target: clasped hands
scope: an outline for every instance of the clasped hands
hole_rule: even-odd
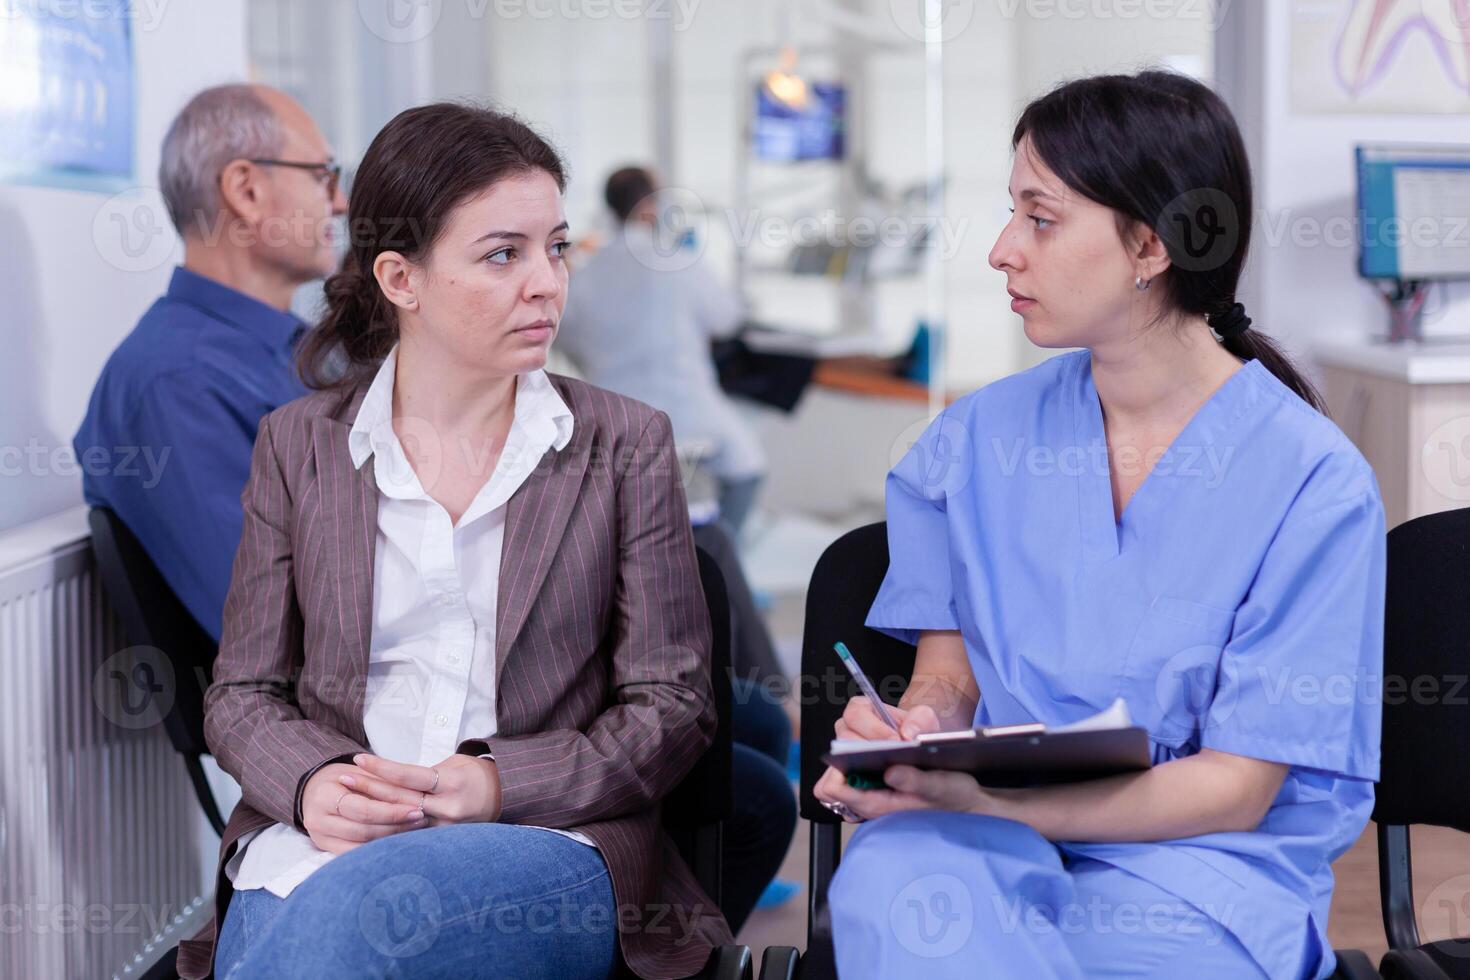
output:
[[[997,815],[1004,815],[1005,792],[983,789],[970,774],[942,771],[928,771],[902,765],[889,767],[884,773],[885,789],[862,790],[849,786],[843,773],[830,766],[813,787],[814,796],[832,809],[848,822],[860,822],[890,813],[920,809],[931,809]],[[836,738],[872,740],[915,739],[920,733],[941,731],[937,714],[927,704],[905,709],[890,706],[886,709],[900,725],[898,735],[881,719],[867,698],[860,696],[850,700],[834,727]]]
[[[501,784],[496,761],[458,753],[431,767],[401,763],[367,753],[359,753],[351,763],[331,763],[321,768],[307,781],[302,798],[302,820],[312,842],[320,849],[337,855],[376,838],[441,824],[497,821],[501,807]]]

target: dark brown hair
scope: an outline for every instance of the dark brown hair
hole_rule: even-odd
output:
[[[1070,81],[1027,105],[1013,132],[1013,148],[1029,135],[1034,152],[1070,189],[1117,212],[1121,231],[1136,221],[1155,230],[1172,261],[1161,282],[1168,310],[1206,317],[1211,324],[1228,323],[1251,237],[1253,200],[1249,161],[1236,121],[1223,100],[1203,84],[1173,72],[1151,70],[1132,75],[1105,75]],[[1226,350],[1245,361],[1255,359],[1317,411],[1325,411],[1320,394],[1270,338],[1253,327],[1221,341]]]
[[[604,199],[620,221],[626,222],[640,202],[656,191],[651,174],[646,169],[634,166],[619,169],[609,176],[605,186]]]
[[[375,137],[355,175],[348,208],[349,247],[337,272],[325,281],[326,311],[297,348],[297,370],[307,386],[318,389],[348,387],[373,372],[398,339],[398,315],[371,273],[378,254],[393,250],[412,260],[422,259],[435,243],[454,207],[500,180],[538,170],[548,173],[562,191],[566,185],[565,168],[556,150],[525,123],[510,114],[467,104],[437,103],[406,110],[390,121]]]

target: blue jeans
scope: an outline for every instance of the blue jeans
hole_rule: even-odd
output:
[[[606,978],[616,963],[616,912],[610,876],[598,850],[541,829],[495,823],[438,826],[398,834],[361,845],[321,866],[283,900],[263,888],[234,892],[220,931],[215,958],[217,980],[280,977]]]

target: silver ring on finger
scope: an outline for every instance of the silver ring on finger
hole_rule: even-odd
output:
[[[424,806],[426,801],[427,793],[422,791],[421,792],[421,799],[420,808],[421,812],[424,808]]]
[[[334,808],[333,813],[340,816],[340,803],[349,795],[351,795],[351,791],[345,791],[339,798]]]
[[[857,813],[844,803],[832,801],[823,801],[823,805],[833,813],[844,820],[856,820],[860,819]]]
[[[433,793],[436,791],[440,776],[440,775],[436,767],[431,769],[434,775],[434,781],[427,793]]]

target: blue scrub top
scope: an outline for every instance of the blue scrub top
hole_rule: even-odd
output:
[[[981,694],[975,724],[1068,723],[1107,708],[1120,695],[1151,738],[1155,765],[1208,748],[1292,766],[1276,800],[1259,828],[1156,843],[1105,844],[1056,842],[1061,851],[1104,861],[1167,889],[1233,932],[1269,976],[1300,976],[1331,965],[1325,929],[1333,884],[1330,864],[1358,838],[1370,816],[1379,763],[1385,555],[1384,518],[1376,481],[1367,463],[1341,432],[1255,361],[1247,362],[1214,393],[1173,441],[1115,522],[1103,420],[1087,350],[1060,356],[959,399],[936,419],[888,476],[886,489],[890,567],[866,624],[912,644],[923,629],[960,629]],[[1113,465],[1144,465],[1119,455]]]

